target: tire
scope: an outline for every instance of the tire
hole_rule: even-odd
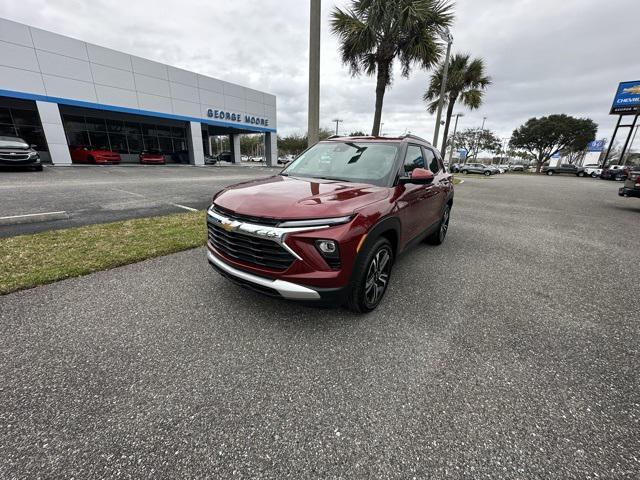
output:
[[[490,176],[491,174],[491,172],[489,171],[485,171],[484,174],[486,176]]]
[[[597,178],[598,175],[594,172],[592,172],[591,175],[592,178]]]
[[[550,176],[554,175],[554,171],[550,170],[549,170],[546,172],[548,176]]]
[[[88,156],[87,159],[87,163],[91,163],[95,164],[96,163],[95,160],[93,156]]]
[[[379,304],[384,296],[389,283],[394,259],[393,249],[389,241],[384,237],[380,237],[359,256],[352,274],[350,290],[346,304],[347,308],[356,313],[366,313],[375,309]],[[381,271],[379,267],[380,263],[383,263]]]
[[[577,176],[580,177],[584,177],[585,175],[585,173],[584,172],[581,172],[577,173]]]
[[[465,175],[468,174],[468,170],[461,170],[461,173]]]
[[[432,245],[441,245],[444,241],[446,239],[446,235],[448,231],[451,207],[447,204],[443,213],[437,230],[426,238],[425,242]]]
[[[43,166],[41,165],[37,165],[34,167],[34,171],[39,171],[39,172],[43,171]]]

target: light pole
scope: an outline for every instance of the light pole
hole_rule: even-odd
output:
[[[483,117],[483,120],[481,128],[476,135],[476,136],[474,144],[474,162],[478,161],[477,160],[479,137],[479,136],[483,131],[484,133],[485,120],[486,122],[487,116]]]
[[[626,152],[626,156],[623,163],[621,158],[621,164],[626,165],[626,163],[628,159],[631,152],[631,150],[635,141],[636,136],[640,125],[636,125],[634,133],[629,144],[628,151]]]
[[[339,123],[341,123],[344,121],[341,119],[336,118],[332,120],[336,123],[335,134],[337,137],[338,133]]]
[[[320,79],[320,38],[321,16],[321,0],[310,0],[310,30],[309,53],[309,76],[308,121],[308,146],[312,146],[319,141],[319,101]]]
[[[457,130],[458,121],[459,117],[464,116],[464,114],[460,113],[456,113],[455,116],[454,130],[451,139],[451,143],[449,159],[449,163],[453,162],[452,161],[455,142],[455,137]],[[443,145],[443,150],[446,146],[447,145]]]
[[[453,38],[448,28],[447,27],[444,33],[444,38],[447,42],[447,47],[444,66],[443,69],[443,76],[441,84],[440,94],[437,111],[433,145],[437,150],[440,124],[446,89],[449,65],[449,61],[452,42],[453,42]],[[444,152],[445,148],[444,145],[440,152]]]

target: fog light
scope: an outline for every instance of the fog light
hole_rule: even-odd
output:
[[[325,254],[334,254],[337,250],[337,246],[335,241],[331,240],[317,240],[316,243],[320,251]]]

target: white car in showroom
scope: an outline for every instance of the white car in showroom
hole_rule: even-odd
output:
[[[589,175],[593,178],[598,178],[602,172],[602,168],[597,164],[592,164],[588,165],[584,165],[584,171],[585,175]]]

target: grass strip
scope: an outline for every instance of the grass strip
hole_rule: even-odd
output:
[[[115,267],[204,245],[206,240],[205,211],[185,213],[107,223],[0,239],[0,294],[7,293]]]

